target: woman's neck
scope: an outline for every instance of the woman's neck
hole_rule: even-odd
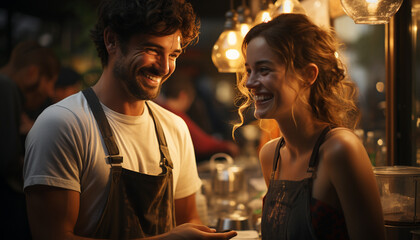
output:
[[[276,119],[283,137],[284,137],[288,150],[297,154],[306,152],[311,151],[317,139],[322,131],[328,124],[321,122],[313,117],[313,116],[310,112],[306,111],[301,112],[295,111],[293,118],[292,115],[281,118]]]

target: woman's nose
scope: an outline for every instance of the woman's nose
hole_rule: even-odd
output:
[[[255,88],[258,84],[258,82],[256,78],[253,74],[250,74],[247,78],[245,86],[250,89],[253,88]]]

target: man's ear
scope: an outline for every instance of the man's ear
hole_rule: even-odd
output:
[[[319,70],[316,64],[312,63],[310,63],[305,67],[303,72],[303,76],[306,81],[306,83],[309,87],[310,86],[316,81],[319,71]]]
[[[116,35],[108,26],[104,31],[104,43],[107,50],[109,54],[110,54],[114,53],[116,49],[117,39]]]

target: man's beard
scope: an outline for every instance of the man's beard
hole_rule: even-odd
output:
[[[123,61],[116,61],[116,63],[113,69],[113,73],[114,77],[115,77],[122,82],[123,87],[127,93],[128,93],[133,97],[138,100],[150,100],[154,99],[159,95],[161,88],[161,83],[156,91],[148,91],[138,83],[136,77],[131,75],[129,69],[127,69],[126,65],[122,64],[118,64]],[[140,77],[144,77],[146,76],[142,76]]]

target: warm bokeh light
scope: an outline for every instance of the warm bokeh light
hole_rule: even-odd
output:
[[[228,31],[227,38],[228,43],[229,45],[233,45],[237,44],[237,43],[239,40],[237,36],[237,35],[236,31]]]
[[[376,90],[381,93],[384,92],[385,86],[383,82],[377,82],[376,85]]]
[[[270,14],[271,14],[272,19],[273,18],[281,14],[288,13],[295,13],[306,14],[306,12],[298,0],[277,0],[274,4],[274,6]]]
[[[245,23],[241,23],[239,27],[240,31],[242,36],[245,37],[245,36],[251,28],[251,26],[250,25]]]
[[[219,72],[235,72],[239,71],[243,64],[243,59],[241,56],[241,46],[243,37],[240,31],[234,29],[232,30],[225,30],[220,36],[213,47],[212,56],[212,60],[214,64],[217,68]]]
[[[255,18],[255,25],[263,22],[267,22],[271,20],[272,19],[269,11],[267,10],[263,10],[259,12]]]
[[[226,58],[230,60],[234,60],[239,59],[240,55],[240,53],[235,49],[228,49],[225,53]]]

